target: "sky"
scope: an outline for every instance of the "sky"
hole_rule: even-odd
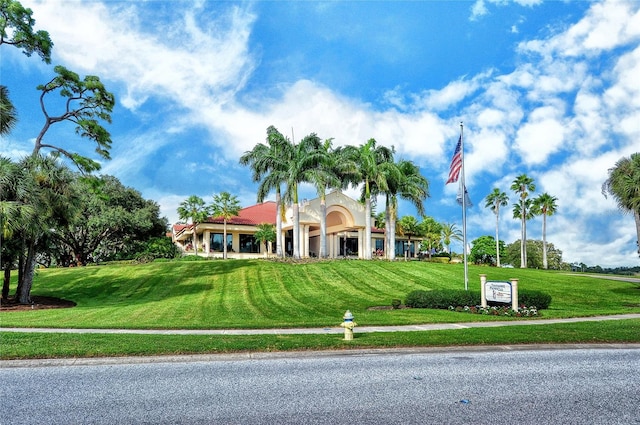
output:
[[[54,77],[53,65],[62,65],[81,75],[96,75],[117,98],[111,124],[105,124],[112,136],[111,161],[102,161],[101,174],[111,175],[158,203],[171,224],[178,221],[177,206],[192,194],[211,202],[214,194],[227,191],[238,197],[243,206],[255,205],[257,184],[251,181],[249,169],[238,164],[240,155],[266,139],[266,127],[273,125],[295,142],[313,132],[323,139],[333,138],[333,146],[360,145],[374,137],[379,145],[394,147],[396,159],[413,160],[430,183],[430,196],[425,203],[426,215],[462,228],[462,209],[456,202],[457,184],[445,185],[451,158],[463,125],[466,188],[474,205],[467,210],[467,241],[486,235],[495,236],[495,214],[485,206],[485,197],[497,187],[511,198],[499,217],[500,239],[508,244],[520,239],[520,221],[511,213],[518,196],[509,188],[516,177],[524,173],[535,180],[534,197],[545,192],[557,198],[557,213],[547,218],[547,240],[563,252],[563,260],[607,267],[639,265],[633,216],[618,211],[615,201],[602,195],[601,188],[615,162],[640,150],[640,2],[631,0],[575,1],[511,0],[438,1],[119,1],[25,0],[20,3],[32,9],[37,28],[48,31],[54,44],[51,66],[6,45],[0,48],[0,82],[8,87],[21,120],[13,132],[0,140],[0,155],[18,159],[30,153],[44,122],[36,87]],[[57,124],[44,139],[97,159],[89,142],[75,135],[73,125]],[[528,221],[527,238],[542,240],[542,217]],[[414,206],[401,201],[399,215],[416,215]],[[315,190],[306,184],[301,189],[301,198],[315,198]],[[46,105],[53,111],[60,106],[52,97]],[[359,190],[354,187],[345,193],[358,198]],[[462,243],[453,243],[452,250],[462,252]],[[384,202],[377,202],[376,212],[384,210]]]

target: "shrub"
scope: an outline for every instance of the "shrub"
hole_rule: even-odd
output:
[[[401,300],[399,299],[393,299],[391,303],[393,309],[399,309],[401,305]]]
[[[476,305],[480,304],[480,293],[475,291],[455,290],[447,289],[441,290],[433,290],[429,291],[419,290],[415,290],[408,294],[405,303],[406,306],[414,308],[423,308],[446,309],[450,306],[455,306]]]
[[[538,310],[543,309],[547,309],[552,301],[552,297],[548,294],[544,293],[540,291],[528,290],[519,290],[518,301],[520,305],[533,306],[537,307]]]

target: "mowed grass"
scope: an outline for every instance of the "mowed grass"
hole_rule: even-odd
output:
[[[375,306],[389,306],[393,298],[404,299],[409,292],[416,289],[464,288],[464,266],[413,261],[403,262],[341,260],[304,263],[285,263],[262,260],[213,260],[193,262],[163,262],[140,265],[113,265],[64,269],[41,269],[35,279],[32,294],[63,298],[78,303],[75,308],[0,313],[0,327],[51,327],[149,329],[205,329],[303,327],[330,327],[339,325],[346,309],[352,310],[357,323],[364,326],[497,320],[519,320],[458,313],[442,310],[405,309],[395,310],[368,310]],[[542,311],[542,318],[573,317],[640,312],[640,284],[549,271],[493,268],[469,266],[469,289],[479,290],[479,274],[486,274],[490,280],[505,280],[518,277],[520,289],[540,290],[554,297],[550,309]]]

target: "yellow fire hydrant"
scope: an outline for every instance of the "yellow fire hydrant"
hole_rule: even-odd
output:
[[[343,317],[344,321],[340,326],[345,328],[344,335],[344,340],[348,341],[353,340],[353,328],[358,325],[353,321],[354,317],[350,310],[347,310]]]

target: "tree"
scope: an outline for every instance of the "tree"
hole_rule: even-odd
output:
[[[259,143],[250,151],[245,152],[240,159],[240,164],[251,167],[252,173],[252,178],[254,182],[260,182],[257,192],[257,202],[261,203],[271,190],[275,190],[276,202],[276,255],[279,257],[284,257],[282,234],[282,219],[284,211],[281,193],[281,185],[286,182],[287,159],[292,155],[288,152],[292,149],[292,144],[290,140],[281,134],[274,126],[267,127],[267,144]]]
[[[469,259],[476,264],[486,264],[490,265],[497,264],[497,253],[500,249],[504,250],[504,242],[500,241],[496,242],[493,236],[481,236],[473,241]]]
[[[17,113],[9,97],[9,91],[7,87],[0,85],[0,135],[8,135],[12,130],[15,126],[17,122]]]
[[[339,175],[345,172],[343,164],[339,159],[339,156],[331,149],[332,139],[328,139],[319,145],[318,150],[317,166],[310,169],[306,172],[305,179],[313,184],[320,199],[320,237],[319,258],[327,258],[326,227],[326,190],[333,188],[339,188],[344,187]]]
[[[508,206],[508,197],[506,193],[499,190],[499,188],[494,188],[492,192],[486,197],[485,208],[491,208],[496,217],[496,234],[495,238],[496,246],[496,266],[500,268],[500,259],[499,238],[499,221],[500,207]]]
[[[186,222],[191,221],[193,230],[193,234],[194,252],[197,253],[198,249],[197,243],[198,239],[197,232],[197,225],[205,221],[209,214],[209,210],[205,205],[205,201],[201,198],[195,195],[192,195],[181,203],[177,210],[180,220],[184,220]],[[226,242],[226,234],[224,239]]]
[[[527,240],[527,267],[534,268],[543,268],[542,258],[543,242],[540,240]],[[551,243],[547,243],[547,247],[548,265],[549,269],[558,270],[563,270],[562,251],[558,249]],[[515,241],[505,247],[505,257],[507,262],[511,264],[516,263],[520,257],[521,241]]]
[[[30,57],[33,53],[37,53],[45,63],[49,64],[51,61],[51,51],[53,44],[47,31],[40,30],[34,32],[35,21],[32,17],[32,10],[28,8],[24,8],[19,1],[11,0],[0,0],[0,45],[5,44],[12,45],[21,49],[26,56]]]
[[[257,230],[254,235],[255,239],[259,240],[265,247],[265,257],[272,252],[269,248],[268,243],[273,243],[276,239],[276,234],[274,225],[269,223],[262,223],[257,225]]]
[[[406,215],[401,218],[398,223],[398,227],[401,229],[401,233],[403,236],[407,236],[407,248],[405,251],[405,262],[410,252],[411,246],[411,236],[418,236],[423,234],[423,228],[414,216]]]
[[[344,157],[356,165],[357,172],[351,181],[352,185],[356,186],[362,183],[362,189],[361,200],[365,205],[365,251],[363,257],[366,259],[372,259],[371,232],[371,209],[372,195],[375,193],[385,193],[388,189],[387,175],[388,168],[393,167],[393,150],[382,146],[377,146],[376,140],[372,138],[358,147],[347,146],[344,150]]]
[[[83,172],[92,172],[100,169],[100,164],[87,157],[75,153],[56,145],[45,143],[44,138],[50,127],[54,124],[67,121],[76,124],[75,132],[83,138],[87,138],[95,143],[98,156],[104,159],[110,159],[111,137],[108,131],[102,126],[101,121],[111,123],[111,113],[115,104],[114,94],[108,92],[97,76],[86,76],[83,80],[75,73],[61,66],[56,66],[54,70],[57,76],[45,84],[36,88],[41,91],[40,100],[40,105],[45,117],[45,122],[36,139],[33,154],[38,155],[42,149],[49,149],[57,156],[63,156],[70,160]],[[47,95],[58,91],[62,97],[66,98],[63,110],[56,115],[51,115],[44,100]]]
[[[441,238],[442,230],[442,225],[436,221],[433,217],[425,216],[420,224],[420,235],[425,238],[424,244],[427,252],[429,260],[433,251],[439,246]]]
[[[166,228],[166,219],[159,217],[160,211],[159,206],[153,201],[144,199],[137,190],[126,187],[114,176],[104,176],[88,180],[76,173],[74,183],[79,199],[78,205],[68,224],[55,228],[52,237],[58,248],[57,265],[68,265],[72,263],[79,266],[92,262],[133,258],[138,251],[144,251],[146,242],[151,238],[164,236]]]
[[[463,241],[463,235],[461,230],[457,228],[456,224],[450,223],[442,223],[441,226],[442,232],[441,230],[441,235],[443,243],[446,247],[448,253],[451,254],[450,245],[452,240]]]
[[[521,218],[521,268],[527,268],[526,236],[526,221],[533,216],[529,210],[531,206],[531,201],[529,198],[529,194],[535,190],[534,180],[523,173],[514,180],[510,188],[512,190],[519,196],[519,203],[514,205],[513,218]]]
[[[223,259],[227,259],[227,221],[233,217],[237,216],[241,208],[238,198],[225,191],[213,196],[213,202],[211,206],[212,214],[214,218],[223,218],[223,242]]]
[[[385,233],[388,235],[388,241],[389,259],[393,260],[395,256],[395,225],[396,221],[398,197],[408,201],[415,207],[418,215],[423,216],[425,212],[424,207],[424,202],[429,196],[429,184],[427,179],[421,175],[419,167],[410,161],[404,160],[400,160],[393,166],[385,168],[387,174],[386,178],[388,185],[388,189],[385,193],[386,197],[386,215],[389,231]]]
[[[34,32],[35,21],[32,17],[32,13],[31,9],[25,8],[17,1],[11,0],[0,0],[0,45],[5,44],[14,46],[21,49],[26,56],[30,56],[36,52],[46,64],[50,63],[51,59],[51,49],[53,45],[47,32],[42,30]],[[17,113],[9,97],[9,92],[6,86],[0,84],[0,135],[5,135],[9,133],[16,123],[17,119]]]
[[[557,203],[556,205],[557,198],[545,192],[537,197],[533,202],[535,213],[542,215],[543,220],[542,227],[543,257],[543,268],[548,269],[546,234],[546,218],[554,214],[557,209]]]
[[[602,192],[604,196],[611,195],[616,202],[618,207],[621,211],[633,214],[635,220],[637,240],[636,241],[639,257],[640,255],[640,153],[633,153],[629,158],[625,157],[617,161],[614,167],[608,170],[609,177],[604,183],[602,187]]]

